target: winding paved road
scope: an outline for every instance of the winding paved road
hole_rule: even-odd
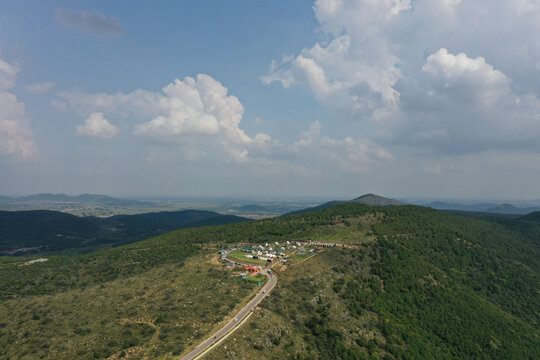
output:
[[[266,269],[260,272],[269,279],[265,285],[248,304],[241,309],[233,319],[222,328],[213,334],[185,356],[180,359],[182,360],[188,360],[201,358],[215,344],[238,328],[243,321],[263,299],[267,295],[268,295],[277,283],[277,277],[273,272],[269,272]]]

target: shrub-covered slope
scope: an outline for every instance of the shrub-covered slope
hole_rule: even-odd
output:
[[[264,302],[262,311],[252,318],[249,324],[208,358],[337,359],[392,358],[419,359],[487,358],[492,359],[535,359],[540,352],[540,299],[539,295],[540,245],[540,228],[509,221],[493,221],[456,217],[433,210],[409,206],[371,209],[359,208],[353,205],[343,205],[318,213],[322,218],[325,213],[354,218],[354,213],[362,214],[365,210],[377,212],[379,221],[371,226],[376,240],[365,242],[357,249],[328,249],[312,260],[282,272],[276,289]]]
[[[103,359],[107,358],[152,359],[181,354],[185,349],[198,343],[219,323],[226,320],[252,291],[255,284],[236,279],[218,265],[210,261],[211,257],[202,252],[185,259],[179,257],[178,262],[155,266],[143,272],[124,273],[107,281],[89,281],[78,272],[75,276],[85,281],[66,291],[52,291],[42,296],[23,296],[12,299],[5,299],[0,302],[0,359]]]

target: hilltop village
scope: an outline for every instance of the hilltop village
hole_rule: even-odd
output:
[[[333,247],[337,245],[333,243],[328,243],[314,242],[310,240],[298,240],[294,241],[267,243],[263,245],[255,244],[245,244],[240,247],[235,247],[228,249],[220,249],[219,252],[221,260],[226,262],[228,267],[243,266],[250,272],[256,272],[253,270],[265,267],[270,267],[278,263],[286,266],[290,261],[295,262],[302,261],[319,252],[325,247]]]

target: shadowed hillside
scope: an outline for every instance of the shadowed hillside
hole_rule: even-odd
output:
[[[246,221],[244,218],[227,215],[222,215],[208,211],[191,210],[172,212],[164,212],[133,215],[121,215],[108,218],[80,217],[61,212],[42,210],[34,210],[32,211],[18,211],[14,212],[0,211],[0,250],[11,250],[30,247],[38,247],[35,251],[60,251],[68,249],[84,248],[88,251],[102,246],[123,244],[140,240],[169,231],[182,228],[215,225]]]
[[[540,223],[540,211],[536,211],[536,212],[531,213],[524,216],[519,217],[518,220],[534,222]]]

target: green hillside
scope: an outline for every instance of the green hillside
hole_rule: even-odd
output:
[[[405,203],[392,199],[387,198],[372,194],[368,194],[361,196],[350,201],[354,202],[367,205],[378,206],[398,206],[405,205]]]
[[[372,194],[366,194],[359,197],[349,200],[341,201],[343,200],[335,200],[324,203],[320,205],[304,209],[293,211],[288,214],[301,214],[321,210],[338,205],[345,203],[354,203],[373,206],[400,206],[406,204],[399,201]]]
[[[335,200],[334,200],[322,204],[304,209],[294,211],[289,213],[288,215],[301,214],[323,210],[327,208],[331,207],[345,203],[345,201]]]
[[[39,240],[45,238],[59,237],[69,237],[78,234],[83,234],[88,237],[95,237],[102,231],[106,231],[106,226],[107,222],[102,219],[96,218],[83,218],[73,215],[61,212],[42,210],[37,210],[33,211],[0,211],[0,249],[8,249],[13,247],[34,246],[40,246],[46,243]],[[64,239],[56,239],[60,242]]]
[[[51,285],[41,291],[47,294],[30,296],[21,295],[0,301],[0,359],[87,359],[124,358],[139,359],[181,354],[186,348],[199,341],[219,323],[228,320],[230,315],[252,292],[255,284],[236,279],[220,266],[210,262],[211,256],[206,252],[191,253],[187,249],[185,253],[177,252],[162,264],[141,263],[142,269],[123,258],[110,271],[106,265],[97,264],[97,258],[83,259],[91,262],[66,264],[50,263],[59,269],[76,270],[72,277],[58,277],[56,271],[47,272],[34,280]],[[33,293],[25,288],[20,293]],[[112,259],[109,253],[105,258]],[[39,266],[46,263],[27,266]]]
[[[328,249],[309,262],[283,272],[274,293],[262,304],[265,310],[255,315],[247,326],[236,334],[236,341],[228,339],[209,359],[227,358],[320,359],[419,359],[487,358],[492,359],[535,359],[540,352],[540,300],[539,296],[540,242],[540,227],[521,226],[511,222],[494,222],[456,217],[410,206],[397,208],[378,208],[380,221],[371,227],[377,240],[365,243],[358,249]],[[343,212],[353,210],[352,206],[340,207]]]
[[[306,239],[345,244],[349,246],[329,248],[302,263],[277,269],[279,280],[275,290],[262,302],[262,310],[255,313],[241,329],[208,355],[208,359],[228,358],[245,359],[453,359],[457,358],[534,359],[540,352],[540,225],[525,221],[458,217],[432,209],[413,206],[376,207],[353,203],[346,203],[315,212],[223,226],[183,229],[129,245],[75,257],[53,257],[44,263],[18,267],[19,258],[0,257],[0,358],[140,358],[161,358],[186,351],[194,346],[240,303],[247,300],[254,285],[237,280],[204,249],[222,247],[240,242],[258,243]],[[102,315],[97,309],[106,303]]]
[[[87,252],[104,247],[129,243],[177,229],[188,227],[196,227],[223,224],[246,221],[245,218],[227,215],[222,215],[210,211],[188,210],[172,212],[163,212],[132,215],[120,215],[107,218],[81,217],[61,212],[44,210],[32,210],[30,211],[0,211],[0,250],[10,250],[28,247],[40,247],[33,252],[57,252],[69,249],[81,249]]]
[[[524,221],[535,222],[540,224],[540,211],[536,211],[536,212],[531,213],[520,217],[518,220]]]

